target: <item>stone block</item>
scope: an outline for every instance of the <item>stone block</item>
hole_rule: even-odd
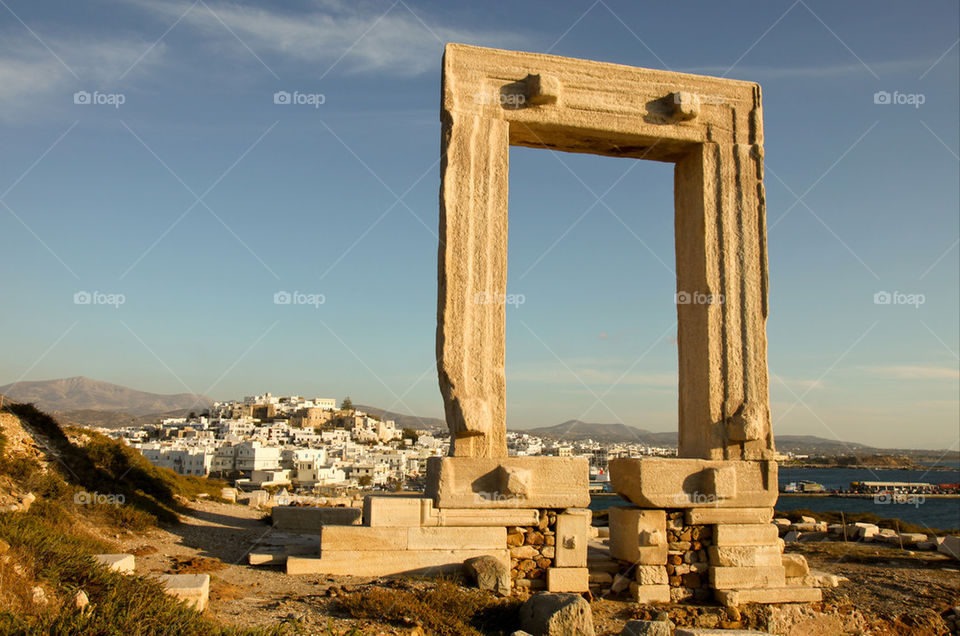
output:
[[[826,587],[838,587],[842,577],[833,574],[821,571],[810,570],[808,575],[802,578],[811,578],[812,582],[809,587],[825,588]],[[841,580],[849,580],[844,578]]]
[[[399,495],[369,495],[364,498],[362,515],[364,524],[373,527],[417,527],[423,525],[437,525],[423,522],[431,520],[433,509],[432,500],[426,497]]]
[[[880,528],[874,524],[871,524],[863,522],[857,522],[852,524],[848,524],[848,533],[850,538],[856,540],[868,540],[880,534]]]
[[[132,574],[135,569],[135,556],[131,554],[96,554],[94,559],[114,571],[126,574]]]
[[[618,458],[609,461],[609,469],[612,486],[617,493],[643,508],[772,508],[778,497],[777,466],[775,460],[742,461],[644,457],[640,458]]]
[[[737,567],[726,567],[712,566],[709,571],[710,585],[715,589],[741,589],[776,588],[785,586],[785,570],[783,566]]]
[[[789,553],[781,555],[786,577],[802,577],[808,575],[810,571],[805,557],[802,554]]]
[[[407,537],[406,548],[407,550],[482,549],[501,550],[505,548],[507,532],[505,527],[436,527],[434,528],[406,528]]]
[[[773,566],[781,565],[781,552],[778,546],[741,546],[711,546],[708,551],[711,564],[715,566],[728,567],[750,567]]]
[[[790,531],[801,532],[814,532],[818,530],[817,522],[811,523],[796,523],[792,524],[789,528]]]
[[[635,568],[635,579],[638,584],[643,585],[664,585],[668,584],[668,575],[665,567],[658,565],[637,565]]]
[[[209,597],[209,588],[210,578],[208,574],[164,574],[157,577],[163,586],[165,592],[201,612],[206,608]]]
[[[639,603],[671,603],[670,590],[670,585],[639,585],[635,582],[630,584],[630,593],[633,599]]]
[[[901,533],[900,538],[905,546],[910,545],[914,545],[918,544],[927,540],[927,535],[923,533]]]
[[[433,513],[437,514],[439,526],[468,527],[499,526],[507,527],[512,526],[530,527],[539,525],[540,513],[535,509],[512,508],[504,509],[468,509],[446,508],[439,510],[433,509]]]
[[[569,509],[565,512],[557,515],[556,530],[556,537],[555,566],[561,568],[576,568],[587,567],[587,530],[590,524],[591,516],[591,511],[587,509]]]
[[[672,623],[668,621],[658,621],[630,620],[625,625],[622,631],[620,632],[620,636],[672,636]]]
[[[492,556],[486,555],[464,560],[464,571],[476,582],[478,589],[493,591],[504,596],[509,595],[512,585],[509,562],[504,562]]]
[[[249,565],[281,565],[285,563],[287,556],[285,553],[277,551],[273,551],[269,552],[250,552],[248,555],[248,561]]]
[[[938,551],[951,557],[956,560],[960,560],[960,536],[945,536],[938,546]]]
[[[770,523],[773,515],[773,508],[693,508],[685,510],[685,520],[688,525],[739,524],[763,524]]]
[[[329,525],[359,525],[361,521],[362,510],[356,508],[338,507],[275,506],[271,510],[272,524],[279,531],[299,533],[320,533],[323,527]]]
[[[715,545],[720,546],[767,545],[777,545],[778,535],[777,527],[772,524],[745,524],[741,525],[715,525],[713,541]]]
[[[585,567],[557,567],[547,569],[547,591],[552,592],[585,592],[589,591],[589,570]]]
[[[509,553],[505,550],[418,550],[414,551],[392,550],[368,551],[346,550],[328,550],[324,549],[320,557],[288,556],[286,570],[288,575],[309,574],[348,575],[357,576],[432,575],[456,573],[461,570],[464,561],[473,557],[489,555],[499,559],[505,563],[509,562]]]
[[[264,504],[269,500],[270,496],[269,492],[265,490],[254,490],[249,493],[247,500],[248,507],[259,507]]]
[[[610,535],[609,542],[610,554],[612,558],[633,563],[655,565],[664,565],[667,560],[668,549],[666,531],[666,512],[662,510],[645,510],[635,507],[612,507],[609,511],[609,521]]]
[[[749,603],[771,604],[786,603],[799,603],[818,602],[822,600],[821,590],[816,588],[788,587],[781,587],[777,588],[725,590],[716,590],[714,594],[717,601],[728,607],[735,607]]]
[[[432,457],[428,459],[426,493],[438,508],[586,508],[590,502],[588,489],[589,471],[587,459],[576,457],[510,456],[506,457]],[[516,487],[518,481],[528,484],[522,488]]]
[[[532,596],[520,607],[519,616],[521,627],[524,631],[541,636],[594,636],[591,606],[584,598],[577,594],[542,592]]]
[[[396,550],[401,551],[407,549],[409,528],[395,527],[338,526],[326,526],[321,529],[321,554],[325,554],[328,550],[335,551],[356,551],[360,552],[369,551]]]

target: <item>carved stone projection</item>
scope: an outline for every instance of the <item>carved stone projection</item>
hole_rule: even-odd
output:
[[[442,142],[437,350],[440,386],[452,435],[451,456],[506,457],[504,356],[508,212],[509,145],[675,163],[675,235],[679,354],[679,456],[712,460],[755,460],[775,457],[770,421],[766,356],[767,267],[760,86],[752,83],[543,55],[449,44],[444,53],[442,91]]]

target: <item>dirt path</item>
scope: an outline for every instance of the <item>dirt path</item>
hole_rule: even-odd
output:
[[[266,513],[244,506],[211,502],[189,503],[192,512],[181,517],[183,523],[143,534],[114,536],[122,551],[137,554],[136,570],[138,574],[207,572],[211,577],[210,605],[206,611],[224,624],[247,627],[264,627],[284,623],[298,626],[302,633],[346,634],[356,628],[364,634],[408,634],[410,630],[346,617],[336,611],[335,595],[349,592],[357,586],[370,583],[370,579],[354,579],[349,577],[287,576],[281,567],[248,566],[246,557],[255,542],[269,537],[274,531],[263,519]]]

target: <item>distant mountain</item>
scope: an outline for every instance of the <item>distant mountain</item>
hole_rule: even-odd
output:
[[[569,440],[573,441],[591,439],[600,442],[614,443],[621,442],[629,442],[647,444],[649,438],[655,434],[648,430],[622,424],[589,423],[578,420],[569,420],[557,425],[538,428],[522,431],[530,434],[545,438]]]
[[[791,452],[803,454],[811,454],[818,453],[827,454],[854,453],[859,454],[878,450],[877,448],[858,443],[834,440],[808,435],[775,435],[775,445],[780,452]]]
[[[407,415],[385,410],[377,407],[354,404],[356,409],[384,420],[393,420],[398,427],[402,428],[406,428],[436,431],[446,431],[447,427],[444,419],[431,417],[422,417],[414,415]]]
[[[549,439],[561,439],[573,441],[588,439],[603,443],[630,443],[643,444],[658,447],[676,447],[678,443],[678,433],[674,431],[654,433],[647,430],[622,424],[589,423],[576,420],[570,420],[557,425],[532,429],[523,432]],[[775,443],[778,451],[808,454],[868,453],[879,449],[862,444],[828,439],[809,435],[775,435]]]
[[[122,386],[78,376],[56,380],[21,382],[0,387],[0,393],[20,402],[30,402],[45,411],[78,411],[82,410],[117,411],[139,416],[183,409],[201,411],[212,404],[212,400],[203,395],[187,394],[158,394],[140,391]]]

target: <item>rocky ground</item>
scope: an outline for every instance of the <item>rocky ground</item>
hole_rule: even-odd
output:
[[[374,587],[396,587],[398,583],[366,578],[311,576],[288,577],[280,567],[247,566],[246,556],[253,544],[273,532],[262,511],[239,505],[202,501],[190,504],[192,512],[182,517],[182,523],[139,535],[123,534],[113,537],[123,551],[137,554],[137,572],[207,572],[212,576],[209,613],[225,624],[248,627],[287,624],[304,634],[400,634],[421,633],[412,616],[407,626],[351,617],[338,607],[337,598]],[[952,631],[941,615],[960,603],[960,564],[936,553],[910,553],[887,545],[828,542],[791,545],[790,550],[804,553],[813,568],[848,577],[838,588],[824,589],[824,602],[812,608],[791,607],[773,613],[750,610],[738,614],[742,627],[762,627],[797,636],[808,634],[946,634]],[[642,607],[625,599],[594,598],[592,606],[597,634],[619,634],[626,620],[654,616],[661,609]],[[673,606],[668,613],[675,623],[715,627],[731,618],[722,608]],[[405,586],[430,586],[429,580],[400,583]]]

